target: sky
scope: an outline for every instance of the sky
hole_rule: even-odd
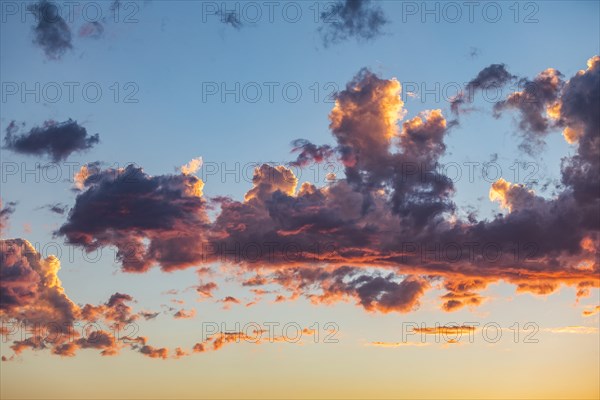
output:
[[[0,310],[1,330],[0,397],[9,399],[84,398],[600,398],[600,189],[600,2],[594,1],[492,2],[327,1],[121,1],[38,2],[6,1],[0,2],[0,183]]]

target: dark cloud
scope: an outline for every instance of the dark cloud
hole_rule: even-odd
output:
[[[146,320],[151,320],[156,318],[160,313],[158,312],[151,312],[143,311],[138,314]]]
[[[464,90],[451,100],[451,109],[454,114],[458,114],[465,111],[461,107],[468,103],[472,103],[474,99],[474,95],[479,91],[484,91],[490,89],[497,89],[502,87],[512,80],[516,79],[516,77],[508,72],[504,64],[492,64],[479,72],[478,75],[467,84]]]
[[[220,21],[224,24],[228,25],[238,30],[240,30],[243,26],[243,24],[235,11],[221,11],[221,10],[216,14],[220,16]]]
[[[560,96],[560,92],[564,83],[562,79],[562,74],[555,69],[549,68],[541,73],[532,81],[523,78],[520,83],[524,90],[510,94],[507,99],[499,102],[494,105],[494,112],[497,117],[504,111],[508,109],[515,109],[519,111],[520,116],[519,127],[525,138],[519,147],[529,154],[533,154],[543,143],[543,137],[555,123],[547,114],[547,109],[555,104]]]
[[[39,46],[44,52],[49,59],[59,59],[64,55],[66,51],[72,49],[72,34],[70,28],[60,14],[60,9],[54,3],[42,0],[28,7],[35,14],[37,25],[33,28],[34,34],[34,38],[33,43]]]
[[[318,146],[304,139],[298,139],[292,142],[292,153],[299,153],[296,160],[289,165],[300,167],[304,167],[312,163],[320,163],[328,160],[334,156],[334,149],[327,145]]]
[[[83,246],[86,250],[91,251],[102,246],[112,245],[118,248],[117,256],[127,271],[134,272],[143,272],[155,264],[161,264],[162,268],[168,270],[198,264],[202,259],[202,246],[197,246],[202,240],[204,231],[208,230],[208,219],[206,215],[205,202],[201,196],[203,182],[194,175],[170,175],[151,177],[140,168],[130,165],[126,169],[88,170],[86,178],[82,183],[85,191],[78,195],[74,207],[70,210],[68,222],[61,227],[57,233],[66,237],[69,243]],[[148,247],[143,243],[149,241]]]
[[[46,121],[43,126],[33,128],[28,132],[22,134],[18,134],[19,129],[13,120],[6,129],[5,144],[5,148],[21,154],[34,155],[47,155],[54,161],[60,161],[65,159],[75,152],[79,152],[92,148],[95,144],[99,143],[99,134],[88,135],[87,130],[75,121],[70,120],[60,123],[53,121]]]
[[[382,34],[382,28],[388,21],[383,11],[379,5],[375,5],[371,0],[345,0],[334,3],[328,10],[321,13],[322,26],[318,29],[325,45],[336,43],[352,38],[360,40],[370,40]]]
[[[8,202],[4,207],[2,201],[0,198],[0,235],[2,235],[8,224],[8,220],[11,214],[13,214],[15,210],[16,202]]]
[[[42,209],[46,209],[53,213],[60,215],[64,215],[68,209],[68,206],[60,203],[56,203],[52,204],[48,204],[42,207],[39,208]]]
[[[284,271],[280,271],[274,275],[273,280],[290,290],[294,292],[294,296],[304,295],[316,303],[329,303],[339,299],[354,298],[358,304],[368,311],[376,311],[385,313],[393,311],[400,312],[409,312],[418,307],[420,298],[430,286],[427,280],[411,276],[401,279],[393,274],[380,275],[376,273],[371,275],[362,273],[358,268],[342,266],[331,271],[305,268],[288,269]],[[318,287],[319,294],[311,292]]]
[[[66,222],[57,233],[90,251],[102,246],[117,246],[125,272],[143,272],[155,264],[166,270],[220,262],[239,269],[242,286],[278,285],[291,292],[289,299],[304,296],[319,304],[351,299],[366,310],[381,312],[407,312],[418,306],[419,298],[433,285],[446,287],[441,306],[446,312],[480,304],[486,300],[480,293],[492,282],[504,281],[514,284],[517,290],[546,295],[564,284],[576,287],[579,297],[600,284],[596,254],[599,229],[598,193],[591,190],[598,181],[598,122],[593,118],[598,101],[598,62],[592,60],[588,69],[571,78],[557,95],[556,125],[573,130],[578,144],[577,155],[563,159],[563,182],[566,188],[551,199],[539,196],[529,188],[500,179],[490,187],[490,199],[499,203],[504,212],[487,220],[461,219],[452,198],[454,191],[452,181],[437,168],[446,150],[445,140],[450,128],[440,110],[428,110],[402,123],[404,112],[399,81],[383,79],[367,70],[361,71],[338,95],[329,119],[335,145],[319,146],[296,142],[309,159],[317,161],[318,149],[334,149],[343,164],[345,176],[324,187],[299,182],[290,168],[263,164],[255,169],[251,187],[241,202],[227,197],[205,200],[201,196],[202,181],[192,175],[149,176],[133,165],[121,170],[90,169],[82,181],[82,189]],[[497,81],[483,74],[471,84],[479,89]],[[206,216],[206,209],[220,209],[212,221]]]
[[[559,125],[564,127],[563,135],[571,143],[577,143],[577,154],[569,159],[564,159],[562,167],[562,183],[573,189],[575,199],[582,205],[591,204],[596,206],[596,213],[589,216],[598,215],[599,199],[598,181],[600,183],[600,123],[597,112],[600,108],[600,57],[596,56],[589,60],[587,70],[578,73],[567,82],[560,98],[559,115]],[[590,221],[593,227],[598,219],[594,218]]]

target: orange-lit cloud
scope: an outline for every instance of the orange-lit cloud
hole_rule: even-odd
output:
[[[584,310],[582,313],[583,316],[587,317],[600,313],[600,305],[597,306],[589,310]]]
[[[427,342],[385,342],[378,341],[374,342],[370,342],[366,344],[370,346],[390,348],[407,347],[423,347],[428,346],[431,344]]]

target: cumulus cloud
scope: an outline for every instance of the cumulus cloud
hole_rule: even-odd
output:
[[[451,127],[440,110],[427,110],[406,121],[399,80],[382,78],[364,69],[338,94],[329,118],[335,144],[318,146],[302,140],[293,144],[303,156],[297,163],[337,156],[343,164],[345,176],[322,188],[299,180],[290,168],[263,164],[255,169],[251,187],[241,201],[223,197],[205,200],[201,195],[203,183],[196,176],[185,174],[150,176],[134,165],[120,170],[89,168],[81,182],[81,190],[65,224],[56,233],[89,251],[105,246],[117,246],[123,270],[142,273],[155,264],[165,270],[190,267],[199,268],[214,261],[236,268],[243,285],[257,289],[264,285],[278,285],[290,293],[279,297],[293,299],[304,296],[316,304],[350,300],[370,312],[409,312],[417,308],[424,293],[441,283],[447,292],[441,296],[442,310],[451,311],[481,305],[486,298],[479,293],[491,283],[501,281],[514,284],[518,291],[546,295],[564,285],[575,286],[580,297],[599,285],[596,242],[600,228],[598,191],[599,129],[595,114],[598,107],[598,58],[593,58],[586,69],[560,85],[547,74],[543,77],[562,87],[551,99],[557,127],[577,130],[577,155],[563,159],[562,174],[564,190],[551,199],[541,197],[528,188],[502,179],[490,186],[490,197],[506,211],[486,221],[461,220],[453,203],[454,184],[438,168]],[[486,73],[471,86],[481,88],[495,81]],[[207,286],[197,292],[210,297],[212,288]],[[220,209],[210,220],[206,209]]]
[[[77,317],[78,308],[66,295],[57,274],[60,267],[59,260],[54,256],[48,256],[44,260],[30,243],[22,239],[10,239],[0,241],[0,257],[2,261],[0,271],[0,313],[4,316],[16,317],[42,323],[50,321],[71,323]]]
[[[123,347],[134,347],[137,351],[140,340],[124,340],[115,336],[114,332],[134,322],[137,318],[129,304],[135,300],[127,294],[114,293],[107,302],[97,305],[86,304],[82,306],[76,304],[68,297],[58,276],[60,265],[59,259],[52,255],[43,258],[28,240],[21,239],[0,240],[0,318],[3,322],[1,333],[4,340],[13,342],[10,346],[15,355],[3,359],[7,361],[13,359],[25,350],[49,350],[52,354],[65,357],[73,357],[82,349],[97,349],[104,356],[116,355]],[[32,332],[32,336],[23,339],[21,334],[17,334],[10,328],[14,326],[36,327]],[[89,324],[102,321],[111,327],[111,332],[96,328],[99,325]],[[79,326],[87,326],[88,330],[82,331]]]
[[[383,27],[388,23],[388,21],[381,7],[370,0],[341,0],[334,3],[325,11],[321,12],[321,17],[322,25],[319,29],[323,42],[326,46],[350,39],[356,39],[360,41],[366,41],[371,40],[381,35]]]
[[[118,249],[117,256],[122,263],[125,270],[131,272],[143,272],[155,264],[161,264],[163,269],[170,270],[192,265],[202,261],[202,246],[197,246],[202,240],[204,231],[208,229],[208,220],[202,193],[203,182],[193,175],[180,175],[149,176],[140,168],[131,165],[121,169],[86,169],[86,177],[83,183],[84,191],[77,196],[75,204],[70,213],[68,222],[59,229],[57,234],[64,236],[69,243],[82,246],[89,252],[103,246],[113,245]]]
[[[195,174],[202,166],[203,162],[202,157],[198,157],[191,160],[191,161],[184,165],[180,167],[180,170],[182,174],[187,175]]]
[[[18,126],[13,120],[6,129],[5,144],[5,148],[21,154],[32,155],[45,155],[49,157],[54,161],[60,161],[65,159],[75,152],[79,152],[90,149],[99,142],[99,134],[88,135],[87,130],[75,121],[70,120],[60,123],[51,120],[47,121],[40,127],[34,127],[28,132],[20,134]]]

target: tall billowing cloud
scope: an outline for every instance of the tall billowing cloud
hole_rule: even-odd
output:
[[[59,8],[53,3],[43,0],[30,6],[30,10],[34,13],[37,23],[33,29],[34,35],[33,43],[41,48],[49,59],[59,59],[64,55],[66,51],[73,48],[72,41],[72,34],[70,28],[60,14]]]
[[[54,161],[60,161],[65,159],[75,152],[79,152],[90,149],[99,142],[99,134],[88,135],[86,128],[80,125],[76,121],[70,120],[60,123],[53,121],[47,121],[40,127],[34,127],[28,132],[18,134],[19,128],[13,120],[6,129],[5,144],[5,148],[21,154],[32,155],[45,155],[50,157]]]
[[[369,0],[341,0],[334,3],[330,9],[321,13],[321,18],[323,25],[319,30],[325,45],[336,43],[352,38],[360,40],[370,40],[382,34],[382,27],[389,22],[380,6]]]
[[[588,61],[588,68],[579,72],[567,82],[564,88],[557,107],[559,125],[564,127],[563,134],[566,140],[577,145],[577,154],[573,157],[564,161],[562,168],[562,179],[564,183],[573,189],[575,198],[580,204],[594,204],[598,207],[599,198],[598,183],[600,179],[600,124],[597,111],[600,107],[600,56],[595,56]],[[593,219],[591,223],[598,221]]]

